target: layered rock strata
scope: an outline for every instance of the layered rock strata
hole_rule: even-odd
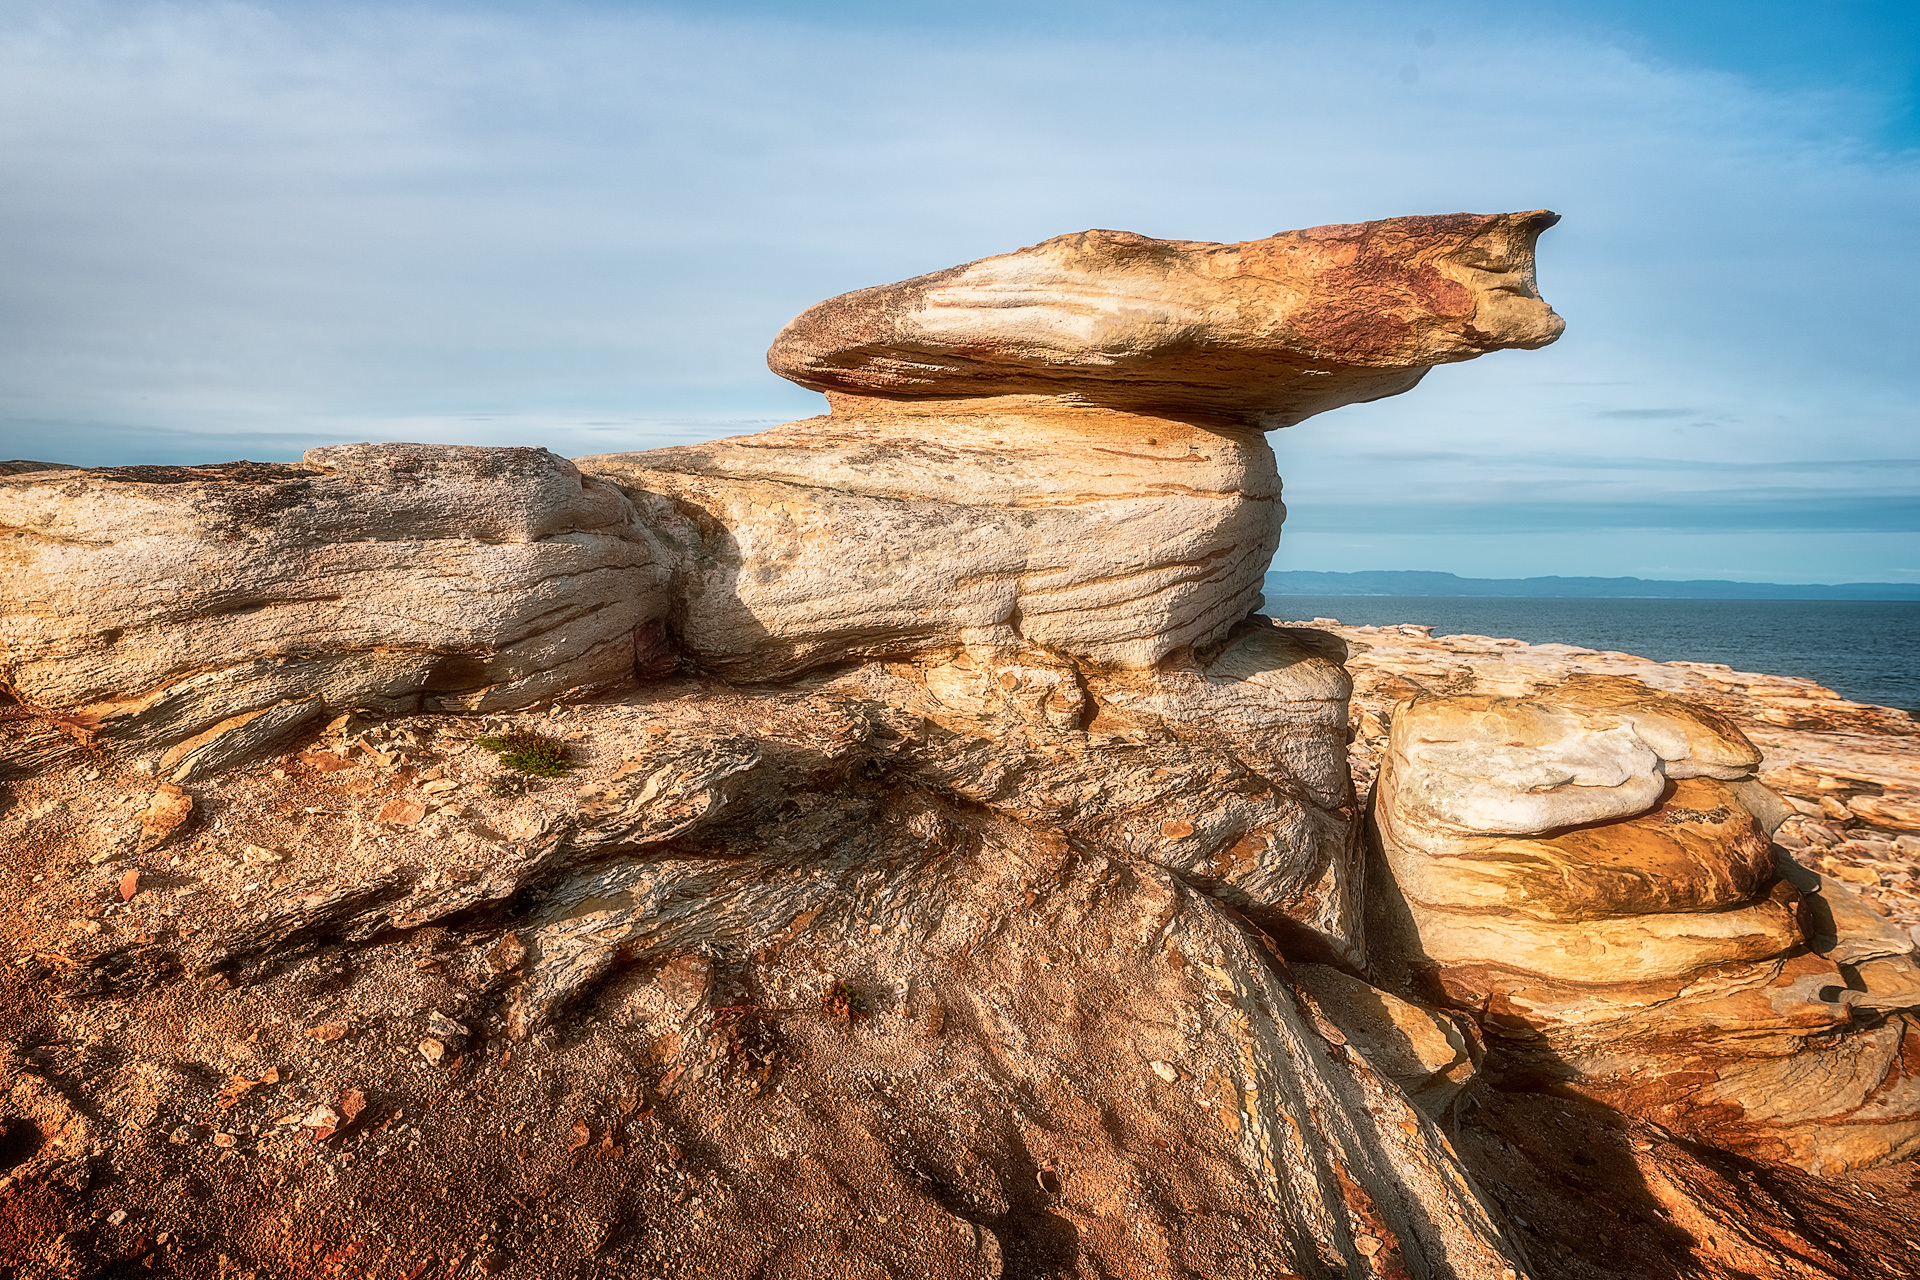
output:
[[[1592,1063],[1540,1077],[1614,1103],[1541,1119],[1504,1043],[1510,1009],[1422,990],[1391,977],[1394,945],[1426,936],[1389,912],[1370,939],[1366,907],[1394,896],[1386,867],[1366,879],[1348,747],[1346,646],[1250,615],[1283,515],[1264,428],[1411,386],[1431,364],[1550,341],[1559,325],[1531,286],[1532,240],[1551,215],[1402,219],[1216,246],[1095,232],[821,305],[781,335],[775,369],[829,392],[833,414],[742,440],[565,463],[539,451],[362,446],[311,453],[303,467],[66,471],[13,463],[0,492],[18,577],[2,625],[12,781],[0,806],[0,891],[16,961],[0,968],[8,1069],[0,1098],[0,1265],[31,1274],[174,1273],[813,1276],[1588,1277],[1595,1208],[1552,1130],[1609,1175],[1620,1223],[1691,1223],[1635,1234],[1632,1251],[1677,1274],[1742,1275],[1893,1276],[1905,1225],[1871,1185],[1770,1172],[1759,1202],[1752,1167],[1677,1143]],[[1429,931],[1445,956],[1488,945],[1564,979],[1565,926],[1597,928],[1662,975],[1704,946],[1730,989],[1777,960],[1805,995],[1808,944],[1851,986],[1872,944],[1841,906],[1808,927],[1744,814],[1767,805],[1740,734],[1642,691],[1590,688],[1517,736],[1482,706],[1478,747],[1410,755],[1406,830],[1459,828],[1443,856],[1392,868],[1461,924]],[[1802,1068],[1823,1065],[1808,1018],[1775,1012],[1747,1042]],[[1641,1008],[1687,1061],[1728,1040],[1672,1001]],[[1866,1047],[1851,1019],[1892,1006],[1817,991],[1835,1043]],[[530,782],[494,757],[534,733],[563,779]],[[1531,824],[1582,819],[1580,840]]]
[[[544,450],[401,445],[347,445],[310,450],[301,464],[31,470],[0,476],[0,565],[7,578],[0,618],[0,685],[27,714],[13,724],[34,729],[0,741],[0,767],[19,767],[80,745],[111,749],[181,782],[256,755],[345,710],[504,709],[633,679],[637,637],[667,611],[661,550],[617,489]]]
[[[1328,631],[1347,647],[1345,667],[1354,681],[1350,765],[1358,790],[1366,792],[1379,768],[1394,707],[1416,695],[1464,693],[1521,696],[1548,691],[1577,676],[1620,677],[1713,712],[1735,726],[1765,756],[1757,777],[1792,809],[1773,836],[1809,869],[1844,882],[1864,896],[1875,912],[1909,930],[1920,925],[1920,885],[1912,873],[1920,851],[1920,726],[1906,711],[1852,702],[1808,679],[1735,671],[1723,664],[1654,661],[1629,654],[1474,635],[1434,635],[1431,625],[1349,626],[1325,618],[1292,625]]]
[[[960,401],[935,408],[836,413],[757,435],[699,445],[580,459],[580,466],[623,486],[646,525],[675,546],[678,638],[702,667],[744,681],[778,678],[812,667],[866,657],[1028,643],[1098,666],[1150,667],[1177,649],[1210,643],[1256,608],[1285,512],[1272,452],[1258,431],[1056,404],[1008,407]]]
[[[1534,279],[1534,242],[1558,215],[1533,213],[1415,217],[1313,228],[1237,244],[1167,241],[1105,229],[1058,237],[1026,249],[822,302],[786,327],[768,355],[778,374],[833,396],[907,398],[1042,395],[1129,411],[1238,420],[1265,429],[1288,426],[1324,410],[1408,391],[1431,367],[1503,349],[1544,347],[1560,334],[1564,324],[1540,298]]]
[[[1842,887],[1799,872],[1768,841],[1787,807],[1753,779],[1761,755],[1728,721],[1619,678],[1587,677],[1530,697],[1420,696],[1396,709],[1373,808],[1380,849],[1398,894],[1376,893],[1375,966],[1472,1014],[1503,1047],[1504,1069],[1536,1074],[1719,1146],[1825,1173],[1900,1157],[1920,1146],[1920,1030],[1903,1010],[1920,1004],[1920,979],[1908,940]]]
[[[377,1156],[415,1085],[349,1048],[350,1076],[328,1075],[311,1050],[378,1033],[396,978],[353,981],[404,938],[452,938],[459,957],[418,966],[430,1011],[406,1060],[515,1099],[507,1119],[553,1125],[539,1079],[619,1055],[628,1095],[595,1151],[698,1151],[708,1263],[738,1274],[1392,1274],[1518,1277],[1526,1262],[1436,1124],[1473,1066],[1450,1016],[1368,995],[1333,967],[1303,986],[1279,957],[1360,966],[1358,810],[1344,763],[1348,685],[1337,644],[1250,618],[1284,515],[1265,427],[1411,386],[1430,364],[1550,340],[1559,323],[1531,291],[1531,243],[1547,217],[1412,219],[1211,247],[1092,232],[1065,258],[1051,245],[1042,327],[1071,312],[1090,328],[1033,345],[999,298],[971,317],[974,356],[1002,366],[986,383],[938,354],[907,388],[863,375],[829,416],[738,441],[565,463],[544,453],[372,445],[313,451],[302,466],[24,471],[0,478],[14,574],[1,637],[15,768],[58,762],[64,741],[133,801],[97,812],[71,767],[20,783],[6,821],[51,895],[108,877],[118,906],[49,932],[23,974],[68,996],[29,1031],[42,1039],[93,1001],[142,1003],[176,1027],[169,1044],[142,1037],[135,1073],[204,1033],[172,985],[183,970],[233,994],[282,1066],[234,1078],[204,1122],[185,1080],[148,1088],[171,1140],[120,1171],[156,1188],[178,1185],[185,1146],[307,1168],[343,1132]],[[492,713],[639,679],[639,692],[585,703],[576,716],[492,727],[561,729],[580,771],[563,787],[506,786],[452,712]],[[838,346],[847,305],[829,304],[783,334],[773,363],[877,367]],[[932,353],[914,286],[848,305]],[[435,1172],[467,1201],[552,1182],[538,1164],[526,1174]],[[629,1267],[686,1267],[691,1239],[653,1227],[625,1250]],[[35,1188],[83,1187],[70,1152],[41,1146],[20,1169]],[[855,1184],[899,1226],[878,1234],[835,1228]],[[300,1105],[293,1124],[225,1120],[259,1089]],[[674,1189],[672,1154],[620,1182],[641,1203]]]

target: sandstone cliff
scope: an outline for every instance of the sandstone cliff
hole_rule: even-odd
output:
[[[750,438],[568,462],[545,452],[392,445],[313,450],[300,465],[0,470],[1,878],[7,887],[0,1263],[20,1274],[943,1276],[1896,1276],[1912,1266],[1906,950],[1869,902],[1796,872],[1769,837],[1785,814],[1755,740],[1708,707],[1618,679],[1369,699],[1382,651],[1254,613],[1284,513],[1266,429],[1413,386],[1431,365],[1551,341],[1561,326],[1532,285],[1541,214],[1398,219],[1214,246],[1095,231],[819,305],[781,333],[773,368],[829,395],[832,413]],[[1357,746],[1392,762],[1354,787],[1353,671],[1364,681]]]

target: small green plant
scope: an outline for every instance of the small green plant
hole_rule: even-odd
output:
[[[860,993],[844,980],[838,980],[829,986],[823,998],[823,1007],[829,1015],[850,1022],[865,1012],[866,1004]]]
[[[512,729],[500,734],[474,738],[475,744],[498,755],[502,765],[516,773],[537,777],[562,777],[577,767],[577,763],[569,759],[565,745],[557,740],[524,729]]]

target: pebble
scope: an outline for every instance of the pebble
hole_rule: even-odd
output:
[[[1176,1083],[1180,1078],[1180,1071],[1170,1063],[1163,1060],[1152,1060],[1148,1065],[1157,1077],[1168,1083]]]

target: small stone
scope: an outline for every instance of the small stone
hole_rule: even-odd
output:
[[[424,783],[420,789],[424,794],[439,794],[457,789],[460,785],[456,780],[442,778]]]
[[[1163,837],[1169,839],[1184,839],[1194,835],[1195,826],[1190,822],[1182,820],[1172,820],[1162,823],[1160,830]]]
[[[246,845],[243,850],[242,856],[244,861],[252,865],[270,865],[285,861],[285,855],[273,849],[256,845]]]
[[[346,1023],[333,1022],[316,1025],[308,1029],[306,1034],[317,1041],[329,1043],[340,1040],[348,1034],[349,1029]]]
[[[1170,1063],[1163,1060],[1153,1060],[1148,1065],[1157,1077],[1168,1083],[1176,1083],[1180,1078],[1181,1072]]]
[[[158,846],[180,829],[192,814],[194,799],[176,784],[162,782],[138,817],[141,825],[139,849],[144,852]]]
[[[235,1146],[237,1140],[235,1135],[223,1132],[215,1132],[211,1138],[212,1145],[218,1148],[229,1149]]]
[[[438,1010],[430,1011],[427,1021],[427,1029],[431,1035],[450,1046],[456,1046],[468,1036],[469,1030],[466,1026],[446,1016]]]
[[[429,1063],[436,1066],[440,1064],[446,1052],[446,1046],[442,1041],[431,1037],[420,1040],[418,1050]]]
[[[341,1123],[341,1116],[331,1106],[321,1105],[312,1109],[300,1122],[302,1126],[315,1131],[317,1135],[324,1136],[336,1130]]]
[[[111,1225],[118,1226],[125,1222],[128,1217],[127,1211],[123,1209],[117,1209],[108,1215],[106,1220]]]
[[[527,951],[525,945],[515,933],[509,932],[502,935],[501,939],[488,953],[486,958],[488,966],[495,971],[505,973],[518,969],[525,958]]]
[[[122,901],[129,901],[140,889],[140,869],[136,867],[128,870],[120,880],[118,888],[119,894]]]
[[[418,823],[425,817],[426,807],[420,803],[403,799],[395,799],[388,802],[382,807],[377,816],[378,821],[398,826],[412,826]]]

